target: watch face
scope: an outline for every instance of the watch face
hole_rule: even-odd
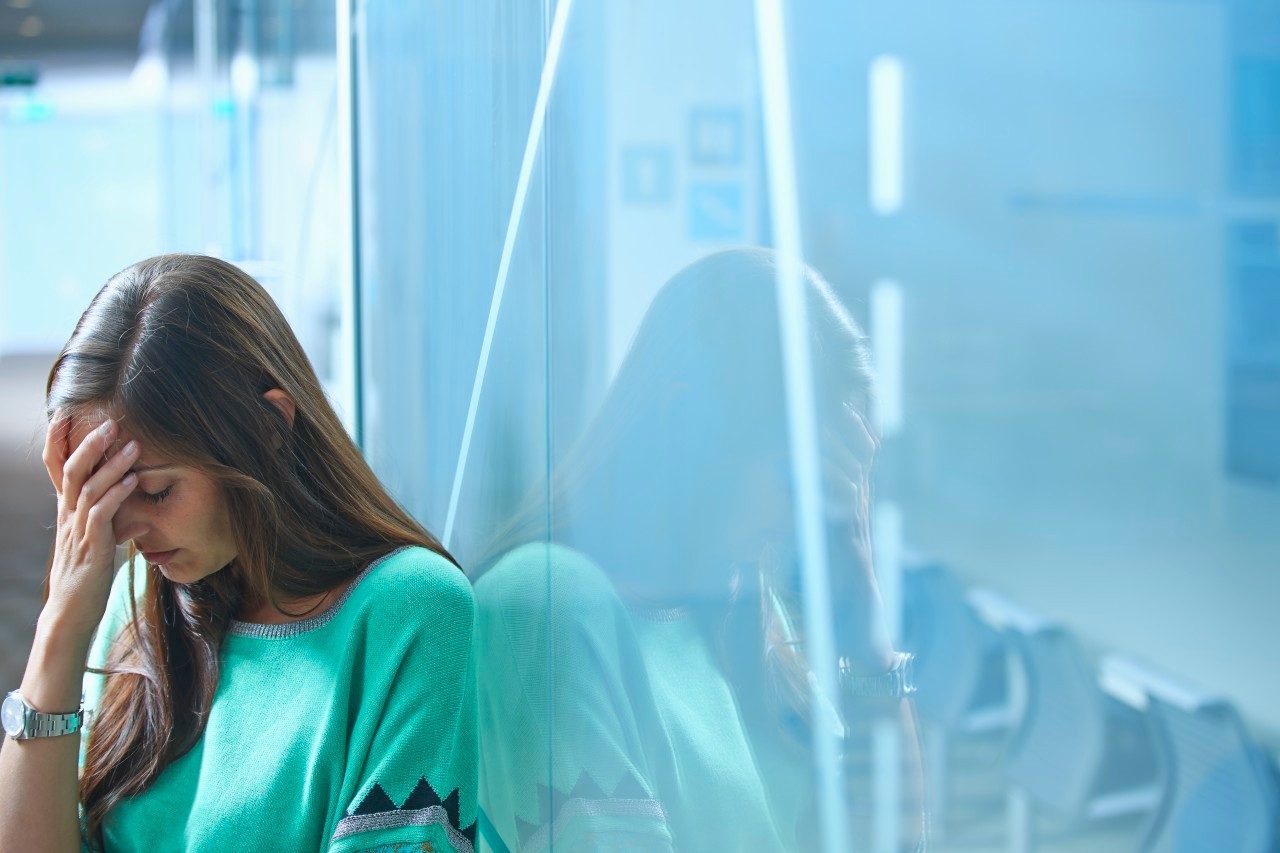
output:
[[[16,695],[10,694],[4,700],[0,708],[0,717],[5,733],[13,737],[20,735],[23,730],[25,721],[24,704]]]

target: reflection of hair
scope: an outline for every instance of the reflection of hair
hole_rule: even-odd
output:
[[[315,596],[353,578],[364,565],[402,544],[420,545],[448,557],[441,544],[394,502],[370,470],[333,411],[304,352],[275,303],[256,281],[231,264],[204,256],[164,255],[135,264],[110,279],[91,302],[51,369],[47,389],[47,415],[57,410],[72,418],[115,416],[144,447],[162,457],[199,470],[221,484],[229,509],[237,556],[223,569],[194,584],[172,584],[150,565],[144,604],[131,608],[132,622],[117,636],[109,656],[101,706],[88,743],[80,790],[92,839],[100,845],[102,819],[115,804],[148,788],[168,764],[187,752],[199,739],[219,680],[219,650],[234,612],[243,603]],[[297,405],[292,426],[263,393],[275,387],[286,391]],[[129,543],[130,588],[136,549]]]
[[[681,270],[655,297],[595,419],[552,474],[549,490],[544,483],[496,538],[481,567],[521,543],[546,537],[590,550],[591,537],[618,535],[624,527],[659,537],[693,525],[715,536],[741,508],[744,470],[753,459],[786,463],[787,425],[777,298],[777,269],[774,253],[759,248],[716,253]],[[721,652],[732,678],[741,685],[773,685],[766,691],[808,721],[811,672],[797,635],[795,563],[773,549],[754,566],[734,565],[713,576],[686,578],[689,603],[719,602],[716,630],[723,639]],[[874,394],[869,351],[860,327],[820,274],[806,267],[803,281],[809,320],[808,336],[815,376],[829,378],[839,387],[828,390],[865,413]],[[641,567],[602,566],[623,596],[646,597],[649,574]]]

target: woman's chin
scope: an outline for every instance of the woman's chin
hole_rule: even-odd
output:
[[[172,561],[155,566],[163,577],[175,584],[193,584],[221,571],[223,567],[211,569],[198,565],[192,565],[181,559],[176,563]]]
[[[155,567],[165,579],[175,583],[183,583],[188,582],[180,568],[175,567],[170,561],[169,563],[155,564]]]
[[[180,558],[167,560],[163,563],[153,564],[163,577],[173,583],[182,584],[191,583],[200,579],[203,575],[198,571],[193,571],[193,567]]]

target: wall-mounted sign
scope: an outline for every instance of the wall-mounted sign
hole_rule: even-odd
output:
[[[739,166],[743,157],[743,138],[744,130],[742,112],[735,108],[700,108],[692,111],[690,117],[690,161],[696,166]]]
[[[739,241],[746,237],[746,216],[744,190],[740,182],[694,182],[689,185],[688,199],[689,209],[689,235],[694,240]]]

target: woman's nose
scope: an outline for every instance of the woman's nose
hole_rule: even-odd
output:
[[[149,531],[151,526],[143,512],[132,506],[133,501],[127,500],[118,508],[113,521],[113,532],[117,546],[131,539],[141,538]]]

